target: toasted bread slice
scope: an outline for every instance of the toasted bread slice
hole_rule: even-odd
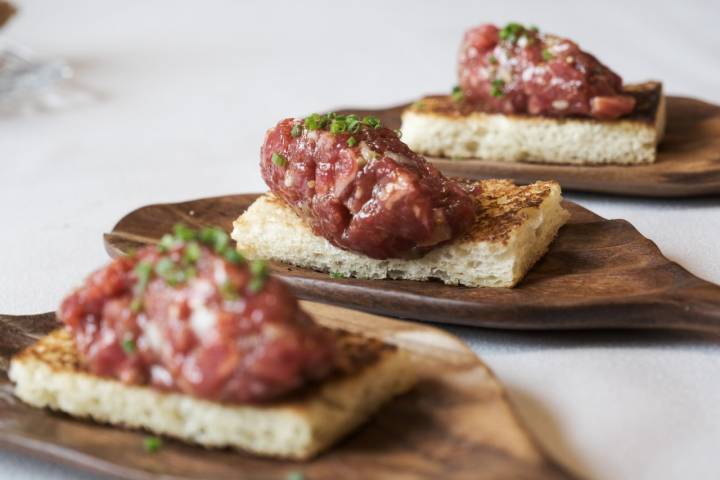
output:
[[[450,243],[437,247],[420,259],[374,259],[361,254],[341,249],[314,233],[292,209],[271,194],[266,194],[255,201],[234,223],[232,238],[236,240],[238,249],[251,258],[265,258],[348,277],[371,279],[397,279],[420,280],[438,279],[448,284],[469,286],[510,287],[518,283],[530,268],[546,251],[559,229],[570,217],[561,205],[561,191],[557,182],[540,182],[527,186],[516,186],[505,180],[486,180],[479,182],[483,193],[476,198],[482,207],[474,227],[470,233]]]
[[[626,92],[636,97],[636,110],[629,116],[614,120],[602,120],[583,118],[558,118],[524,115],[510,115],[478,112],[466,103],[453,101],[449,96],[430,96],[416,102],[402,113],[402,129],[403,141],[412,149],[425,155],[457,159],[475,159],[514,162],[529,162],[585,165],[606,164],[620,164],[627,165],[653,163],[656,158],[656,148],[663,135],[665,126],[665,101],[660,83],[650,82],[642,84],[626,86]]]
[[[415,382],[413,361],[408,353],[388,344],[340,331],[343,360],[343,372],[281,401],[259,405],[224,404],[192,397],[181,393],[165,392],[146,386],[127,385],[113,379],[95,376],[80,370],[74,342],[67,330],[59,328],[13,358],[8,375],[15,384],[15,394],[28,404],[58,410],[77,417],[84,417],[107,423],[142,429],[208,447],[230,447],[261,455],[307,460],[362,423],[384,403],[393,397],[408,390]]]

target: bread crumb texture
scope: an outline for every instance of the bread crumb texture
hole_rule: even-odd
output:
[[[291,208],[269,193],[258,198],[234,223],[232,237],[237,243],[237,248],[250,258],[264,258],[347,277],[375,279],[439,280],[447,284],[474,287],[511,287],[518,283],[531,267],[546,251],[560,228],[570,216],[561,204],[561,190],[556,182],[546,181],[518,187],[508,180],[485,180],[479,182],[481,193],[476,198],[482,207],[474,227],[470,233],[447,244],[437,247],[420,259],[375,259],[336,247],[322,237],[316,235]]]

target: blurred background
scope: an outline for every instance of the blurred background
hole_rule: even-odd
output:
[[[146,204],[265,189],[256,166],[264,131],[282,118],[342,107],[381,107],[407,102],[425,93],[448,92],[456,82],[456,56],[464,29],[480,23],[518,21],[573,39],[631,82],[661,79],[667,92],[720,103],[720,3],[713,1],[554,1],[389,1],[341,2],[301,0],[292,2],[131,0],[116,1],[17,1],[18,15],[0,31],[0,39],[32,49],[39,58],[65,60],[74,71],[71,87],[88,95],[84,101],[41,112],[0,114],[0,211],[8,232],[0,237],[0,305],[2,313],[27,313],[51,310],[70,286],[107,259],[101,238],[125,212]],[[533,429],[562,461],[586,477],[599,479],[720,478],[720,459],[716,455],[720,429],[720,353],[715,343],[693,338],[649,343],[627,334],[571,335],[517,334],[458,330],[498,372]],[[664,253],[702,277],[720,283],[720,208],[714,198],[673,201],[612,198],[571,193],[569,197],[609,218],[625,217],[659,244]],[[2,478],[80,478],[78,473],[0,452]]]

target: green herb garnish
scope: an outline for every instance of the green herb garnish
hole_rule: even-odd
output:
[[[154,453],[158,451],[162,446],[162,438],[153,436],[143,438],[143,446],[144,450],[150,453]]]
[[[272,163],[276,165],[276,166],[283,167],[287,164],[287,159],[282,155],[277,153],[273,153],[271,157],[271,159]]]
[[[324,128],[328,121],[328,117],[324,115],[316,114],[318,113],[314,113],[304,119],[304,126],[309,130],[316,130]]]
[[[548,61],[554,58],[554,56],[549,50],[545,49],[542,52],[542,58],[546,61]]]
[[[267,264],[264,260],[258,259],[254,259],[250,264],[250,271],[253,276],[265,276],[268,272],[268,268]]]
[[[248,289],[249,289],[251,293],[255,294],[261,291],[264,286],[265,282],[265,279],[260,277],[253,277],[250,281],[248,285]]]
[[[264,260],[258,259],[254,259],[249,266],[250,272],[252,276],[248,286],[249,290],[253,293],[257,293],[263,288],[269,272],[267,264]]]
[[[500,39],[514,43],[522,37],[525,37],[530,46],[535,40],[535,36],[539,31],[538,27],[533,25],[528,28],[519,23],[511,22],[506,25],[500,30],[499,35]]]
[[[382,126],[381,122],[377,117],[373,116],[367,116],[363,118],[362,123],[372,128],[379,128]]]
[[[491,86],[491,95],[494,97],[502,97],[504,93],[504,89],[505,83],[502,79],[496,79],[492,81]]]
[[[298,124],[294,124],[291,130],[291,136],[295,138],[299,137],[301,135],[302,131],[301,126]]]
[[[201,254],[201,249],[199,245],[196,241],[191,241],[186,245],[184,250],[183,259],[187,262],[192,264],[196,262],[199,258]]]
[[[500,30],[499,35],[500,39],[503,40],[509,41],[513,43],[518,40],[521,35],[525,32],[525,28],[522,24],[511,22],[504,27]]]
[[[169,251],[173,246],[175,242],[175,237],[171,234],[167,233],[162,237],[158,247],[160,251],[164,253]]]
[[[345,277],[342,273],[338,272],[331,271],[330,273],[329,271],[329,275],[331,278],[338,279],[345,278]]]
[[[303,124],[310,130],[318,130],[327,128],[332,134],[338,134],[347,132],[353,134],[358,132],[363,124],[371,128],[380,128],[382,125],[381,121],[375,116],[367,116],[360,120],[355,114],[342,115],[332,112],[322,115],[314,113],[304,119]]]
[[[497,58],[492,54],[491,53],[488,57],[488,62],[493,65],[496,65],[498,62]]]
[[[459,86],[454,86],[452,90],[451,96],[453,101],[456,102],[462,102],[464,99],[464,93],[461,87]]]
[[[140,286],[144,289],[148,282],[149,282],[152,271],[152,264],[146,261],[142,261],[137,264],[134,270],[138,278]]]
[[[347,125],[344,118],[335,118],[331,121],[330,128],[330,132],[334,134],[344,133],[347,129]]]
[[[231,248],[230,248],[225,251],[224,256],[226,260],[234,264],[239,264],[243,262],[244,261],[244,257],[238,251]]]
[[[355,137],[351,136],[350,136],[346,142],[349,147],[353,147],[357,145],[358,142]]]
[[[192,229],[182,224],[176,224],[173,228],[175,237],[181,241],[187,241],[194,240],[196,236],[196,232]]]
[[[361,127],[361,123],[357,116],[351,114],[346,117],[347,127],[347,131],[351,133],[357,133]]]
[[[169,284],[169,285],[174,286],[185,280],[185,275],[170,258],[164,257],[157,262],[155,266],[155,273]]]
[[[229,236],[224,231],[217,229],[211,246],[212,246],[216,253],[221,254],[228,248],[229,242]]]
[[[134,340],[131,338],[126,338],[122,341],[121,345],[123,350],[126,354],[131,354],[135,353],[136,349],[136,345]]]

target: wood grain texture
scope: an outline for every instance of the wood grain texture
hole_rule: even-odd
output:
[[[145,480],[161,475],[165,479],[270,479],[285,480],[290,472],[302,472],[306,480],[425,479],[569,479],[574,478],[547,456],[518,420],[502,387],[487,367],[458,339],[437,329],[419,324],[398,321],[321,304],[304,302],[303,306],[322,324],[375,337],[409,350],[418,361],[420,381],[416,389],[389,404],[367,424],[326,453],[307,463],[261,459],[226,450],[205,450],[168,439],[156,454],[144,452],[142,432],[113,428],[26,406],[14,397],[6,373],[9,357],[58,325],[52,313],[34,316],[0,316],[0,349],[2,356],[0,383],[0,445],[118,478]]]
[[[572,216],[551,246],[549,251],[517,287],[510,289],[455,287],[432,281],[333,279],[327,274],[277,263],[271,264],[273,271],[290,283],[301,298],[331,303],[391,316],[444,323],[500,328],[535,329],[618,328],[682,328],[720,331],[720,287],[700,279],[664,257],[654,243],[641,235],[631,224],[623,220],[607,220],[574,203],[564,202]],[[217,226],[229,232],[233,221],[257,198],[258,194],[242,194],[171,204],[152,205],[133,211],[118,222],[111,233],[105,235],[106,248],[112,257],[156,241],[179,221],[194,227]]]
[[[667,126],[666,135],[659,148],[656,162],[648,165],[628,166],[581,166],[499,162],[476,160],[452,160],[444,158],[426,157],[447,175],[471,178],[510,178],[519,183],[531,183],[537,180],[557,180],[564,190],[572,190],[646,197],[684,197],[710,195],[720,195],[720,106],[690,98],[669,96],[667,100]],[[400,114],[407,104],[394,107],[373,110],[341,109],[344,114],[353,113],[359,115],[377,115],[387,127],[400,128]]]

